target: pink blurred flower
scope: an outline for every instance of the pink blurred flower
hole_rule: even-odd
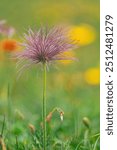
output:
[[[5,36],[12,37],[14,35],[15,31],[15,29],[13,27],[6,25],[6,20],[1,20],[0,23],[0,34],[4,35]]]

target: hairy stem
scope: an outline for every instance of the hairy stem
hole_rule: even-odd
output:
[[[43,119],[43,149],[46,150],[46,63],[44,63],[43,68],[44,72],[43,70],[43,108],[42,112],[43,111],[42,113],[43,117],[42,115]]]

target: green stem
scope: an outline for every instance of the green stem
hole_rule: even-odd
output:
[[[18,138],[16,135],[16,146],[17,150],[19,149]]]
[[[4,120],[3,121],[2,128],[0,136],[1,136],[2,138],[4,129],[5,123],[5,114],[4,116]]]
[[[10,86],[8,82],[7,92],[7,96],[8,104],[8,119],[10,125],[11,117],[11,108],[10,95]]]
[[[44,150],[46,150],[46,63],[44,63],[43,66],[44,71],[43,74],[43,111],[42,109],[43,113],[42,111],[43,117],[43,146]]]

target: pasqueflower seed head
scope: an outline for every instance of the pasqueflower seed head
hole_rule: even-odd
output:
[[[22,64],[23,62],[23,66],[19,69],[21,70],[30,66],[33,64],[42,64],[46,63],[47,65],[55,61],[60,60],[74,60],[75,58],[68,56],[70,57],[65,56],[64,53],[64,52],[75,49],[78,47],[75,43],[75,42],[70,40],[67,30],[63,27],[59,26],[51,28],[43,27],[39,27],[41,28],[37,31],[34,31],[31,29],[30,28],[26,34],[24,34],[24,42],[19,44],[21,45],[19,46],[23,47],[23,49],[22,51],[17,53],[16,56],[16,57],[19,61],[18,60],[18,64]]]

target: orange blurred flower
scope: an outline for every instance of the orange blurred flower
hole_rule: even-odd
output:
[[[13,39],[6,39],[2,41],[1,42],[1,48],[5,51],[10,52],[16,50],[18,47],[17,41]]]

